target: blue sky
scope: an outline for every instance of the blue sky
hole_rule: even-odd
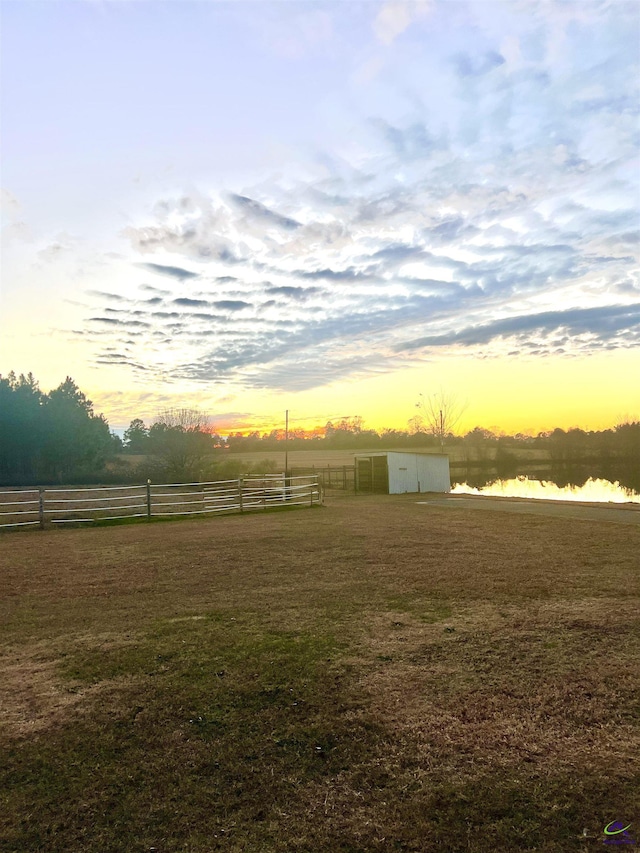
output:
[[[627,378],[640,368],[638,93],[640,7],[627,2],[255,2],[38,2],[2,0],[2,135],[3,247],[0,372],[32,370],[47,389],[70,373],[116,427],[169,405],[199,405],[229,425],[268,424],[287,406],[303,421],[361,413],[374,425],[404,426],[419,392],[445,385],[468,399],[470,423],[534,429],[565,423],[599,426],[625,412],[640,412],[640,391]]]

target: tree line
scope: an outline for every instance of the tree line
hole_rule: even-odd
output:
[[[194,478],[212,479],[241,476],[247,466],[239,461],[242,453],[265,454],[255,471],[262,474],[276,468],[267,456],[270,452],[283,452],[285,436],[288,450],[344,450],[355,451],[411,448],[436,452],[450,452],[455,460],[451,467],[467,469],[466,478],[483,480],[483,472],[493,471],[499,477],[512,477],[522,473],[543,473],[542,468],[550,466],[556,480],[580,486],[591,476],[618,481],[640,492],[640,421],[627,420],[608,430],[586,431],[579,428],[557,429],[532,436],[523,434],[505,435],[477,426],[463,434],[453,433],[454,417],[438,408],[433,418],[419,414],[410,419],[407,430],[388,428],[377,431],[366,427],[361,416],[327,422],[323,428],[310,433],[300,430],[273,429],[267,432],[236,432],[223,436],[210,429],[206,418],[194,410],[167,410],[148,429],[141,419],[133,420],[124,436],[125,454],[144,459],[140,473],[149,472],[151,463],[177,479]]]
[[[230,453],[283,451],[284,429],[218,435],[206,414],[193,408],[169,409],[159,413],[148,427],[141,418],[132,420],[122,440],[110,431],[105,416],[95,414],[92,403],[69,376],[54,390],[44,394],[32,374],[16,376],[13,372],[0,377],[0,485],[24,485],[58,483],[133,482],[149,477],[170,482],[232,478],[246,472]],[[640,421],[629,419],[607,430],[557,429],[534,436],[497,434],[479,425],[461,436],[454,432],[461,409],[441,394],[434,403],[420,403],[406,430],[387,428],[381,430],[367,429],[359,416],[327,422],[323,428],[310,433],[295,429],[288,431],[288,450],[363,450],[413,448],[440,450],[463,449],[460,455],[470,465],[496,467],[506,475],[514,474],[520,461],[530,450],[541,451],[552,464],[569,467],[587,464],[614,472],[621,465],[632,472],[640,468]],[[266,456],[255,472],[262,473],[274,467]]]
[[[71,377],[67,377],[58,387],[47,393],[42,392],[36,379],[30,374],[17,376],[12,372],[5,377],[0,375],[0,483],[7,484],[59,483],[74,478],[90,478],[104,470],[107,461],[121,449],[121,442],[110,431],[106,418],[94,413],[92,403],[78,387]]]

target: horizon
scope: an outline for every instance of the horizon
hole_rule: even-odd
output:
[[[541,428],[507,429],[501,423],[488,421],[484,422],[475,421],[467,415],[468,406],[463,403],[463,409],[452,435],[463,436],[477,427],[485,429],[497,435],[534,437],[560,429],[566,430],[579,429],[589,433],[614,429],[621,424],[640,422],[640,413],[628,409],[612,416],[601,414],[595,426],[568,420],[563,423],[550,421]],[[356,418],[362,420],[362,430],[372,430],[380,434],[385,430],[396,430],[400,432],[411,432],[411,421],[415,416],[417,404],[414,404],[413,414],[406,422],[370,424],[360,414],[334,414],[330,416],[297,417],[290,412],[289,422],[291,432],[296,430],[305,433],[304,438],[316,436],[323,438],[326,425]],[[281,420],[267,416],[255,421],[235,417],[232,421],[195,407],[207,421],[207,432],[213,432],[223,438],[236,434],[246,436],[257,432],[261,437],[277,430],[284,433],[286,412],[281,412]],[[91,394],[85,394],[91,404],[95,415],[106,418],[111,432],[121,437],[134,420],[142,420],[148,429],[163,413],[159,410],[142,418],[133,411],[129,420],[114,424],[91,398]],[[0,379],[12,372],[16,377],[29,375],[30,371],[12,370],[4,374],[0,372]],[[43,389],[37,377],[33,376],[43,394],[49,393],[53,388]],[[178,404],[175,408],[190,408]],[[86,389],[79,388],[84,393]]]
[[[293,425],[309,429],[358,414],[368,429],[406,429],[420,395],[445,390],[468,404],[458,428],[536,435],[556,428],[598,431],[640,415],[640,340],[638,105],[640,11],[634,2],[425,2],[315,3],[82,2],[2,3],[3,241],[0,372],[32,373],[48,391],[71,375],[117,433],[138,417],[148,424],[162,408],[198,407],[229,432],[271,431],[290,409]]]

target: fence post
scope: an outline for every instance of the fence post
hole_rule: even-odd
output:
[[[347,480],[346,465],[344,465],[343,468],[343,489],[346,493],[347,489]]]
[[[146,485],[146,500],[147,520],[151,520],[151,481],[152,480],[148,479]]]
[[[238,491],[239,503],[239,507],[241,514],[243,511],[243,480],[241,477],[238,481]]]
[[[44,501],[44,489],[40,488],[39,491],[39,516],[40,528],[43,529],[45,528]]]

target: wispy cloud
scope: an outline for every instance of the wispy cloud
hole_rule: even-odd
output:
[[[267,225],[273,225],[288,230],[296,229],[300,227],[300,223],[293,219],[282,215],[270,209],[265,205],[253,199],[243,196],[231,193],[230,198],[233,204],[237,207],[247,216]]]
[[[208,301],[200,299],[195,299],[187,297],[181,297],[173,300],[172,301],[173,304],[186,307],[194,307],[207,306],[210,304]]]
[[[400,352],[454,345],[471,346],[485,345],[499,339],[512,338],[517,346],[535,346],[539,351],[540,343],[531,344],[531,333],[541,333],[549,343],[543,348],[556,351],[552,336],[560,337],[563,343],[570,344],[570,340],[583,336],[590,336],[580,344],[580,348],[621,347],[635,347],[640,345],[640,305],[617,305],[585,309],[578,308],[561,311],[550,311],[504,318],[484,325],[472,326],[445,334],[429,336],[397,345],[395,349]]]
[[[323,292],[321,288],[315,287],[305,287],[289,285],[281,285],[279,286],[269,286],[264,289],[266,293],[280,296],[292,299],[298,301],[304,301]]]
[[[229,169],[164,172],[134,212],[128,210],[117,257],[101,257],[101,278],[87,282],[85,335],[97,364],[115,364],[166,383],[224,383],[245,388],[306,390],[347,377],[367,376],[459,352],[474,356],[544,357],[550,353],[585,356],[605,349],[638,346],[638,264],[637,121],[637,15],[630,4],[519,1],[500,5],[459,2],[390,2],[309,8],[269,5],[251,25],[255,49],[276,60],[264,89],[276,93],[267,105],[254,100],[242,119],[268,127],[256,142],[243,123],[237,128]],[[298,74],[300,86],[287,89],[295,102],[279,113],[278,92]],[[250,169],[243,162],[253,144],[265,157]],[[321,97],[311,95],[318,70],[327,75]],[[33,249],[38,252],[63,242],[52,236]],[[283,46],[289,38],[296,43],[289,54]],[[321,68],[308,58],[324,56]]]
[[[147,263],[139,263],[136,265],[142,268],[162,275],[167,276],[181,280],[197,277],[199,274],[180,267],[161,265],[160,264],[145,262]]]
[[[368,182],[338,171],[285,188],[271,183],[267,194],[287,216],[250,196],[216,197],[173,206],[167,199],[159,207],[172,224],[169,239],[156,246],[179,263],[164,268],[180,270],[179,258],[189,259],[197,273],[187,277],[172,276],[182,291],[161,295],[176,311],[157,311],[157,304],[131,297],[129,314],[112,325],[139,322],[136,312],[143,311],[156,336],[182,341],[189,358],[176,356],[162,364],[162,377],[202,382],[227,378],[248,387],[304,390],[348,376],[366,376],[402,363],[420,362],[433,351],[480,350],[540,357],[550,353],[582,354],[637,344],[637,314],[626,303],[637,299],[632,233],[637,219],[630,202],[635,191],[630,179],[618,179],[616,208],[607,210],[596,203],[606,185],[607,165],[584,158],[576,178],[574,159],[546,157],[554,152],[545,138],[526,158],[516,148],[503,151],[500,170],[488,168],[488,160],[469,159],[450,141],[448,149],[435,148],[421,129],[395,136],[387,125],[380,144],[380,125],[370,124],[369,157],[376,164],[377,180]],[[143,236],[162,229],[154,223],[128,229],[133,245],[147,257],[151,249]],[[203,242],[233,247],[234,275],[224,274],[227,257],[201,254]],[[409,141],[425,156],[429,174],[409,181],[402,169],[421,169]],[[184,293],[195,277],[215,288],[215,296]],[[202,308],[213,308],[224,314],[202,313]]]

